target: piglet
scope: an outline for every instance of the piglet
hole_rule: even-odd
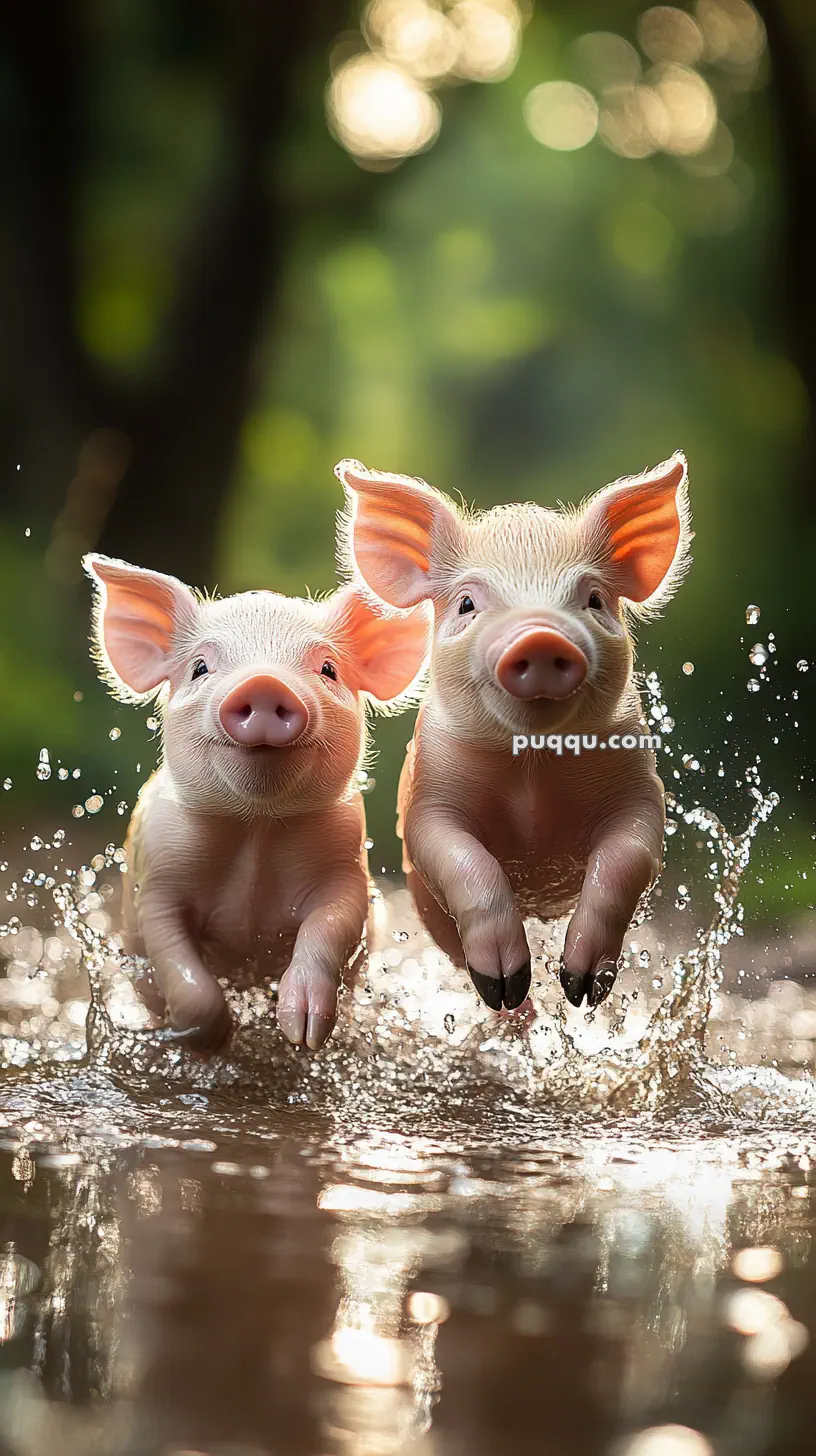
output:
[[[125,951],[147,957],[173,1026],[197,1050],[214,1051],[229,1035],[230,1018],[218,977],[249,973],[280,979],[277,1020],[289,1041],[316,1050],[326,1041],[335,1023],[338,982],[362,940],[368,905],[364,808],[355,784],[366,744],[365,702],[394,703],[420,672],[430,642],[427,611],[386,615],[350,585],[323,602],[291,599],[266,590],[206,600],[171,577],[93,554],[83,562],[96,587],[94,644],[101,673],[118,699],[139,704],[158,694],[163,716],[163,762],[141,791],[129,828],[123,921]]]
[[[552,919],[571,912],[559,978],[570,1003],[598,1006],[615,982],[623,940],[639,899],[661,869],[665,815],[663,790],[651,748],[639,746],[645,727],[634,681],[630,620],[653,614],[672,595],[690,560],[686,461],[680,452],[654,470],[608,485],[579,509],[555,510],[519,503],[469,515],[419,479],[371,472],[354,460],[337,465],[349,502],[344,551],[345,563],[381,601],[404,610],[432,601],[435,621],[429,688],[402,773],[399,798],[406,873],[421,917],[441,948],[466,969],[488,1007],[516,1009],[527,999],[532,965],[522,917]],[[598,738],[594,751],[558,750],[556,735]],[[617,747],[625,734],[637,737],[636,749]],[[517,751],[529,739],[537,750]]]

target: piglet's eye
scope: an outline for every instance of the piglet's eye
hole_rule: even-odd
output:
[[[338,677],[337,668],[328,660],[324,662],[324,663],[321,669],[321,675],[328,677],[331,681],[337,681]]]
[[[459,615],[465,615],[475,611],[475,604],[470,596],[466,595],[462,599],[459,606]]]
[[[597,591],[593,591],[589,596],[588,605],[590,609],[598,611],[603,610],[603,601],[600,595]]]
[[[203,676],[208,674],[209,670],[206,662],[202,659],[197,659],[193,665],[191,676],[191,680],[195,680]]]

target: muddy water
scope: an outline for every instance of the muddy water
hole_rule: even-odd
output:
[[[0,927],[0,1032],[0,1456],[114,1456],[482,1456],[595,1456],[792,1456],[816,1449],[816,992],[746,941],[738,894],[753,849],[778,807],[754,768],[743,770],[744,813],[737,833],[696,801],[690,764],[676,752],[671,783],[668,868],[628,936],[624,968],[608,1004],[589,1015],[566,1006],[556,979],[564,926],[529,927],[535,965],[532,1002],[518,1014],[494,1017],[421,932],[403,887],[383,882],[374,897],[374,944],[355,984],[344,992],[336,1036],[318,1057],[295,1052],[275,1032],[275,986],[230,991],[237,1030],[227,1056],[204,1064],[149,1027],[134,986],[144,968],[123,958],[113,933],[124,855],[112,842],[78,867],[62,831],[32,841],[19,867],[4,866],[8,921]],[[666,715],[654,686],[653,714]]]

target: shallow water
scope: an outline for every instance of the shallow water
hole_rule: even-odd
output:
[[[643,989],[645,944],[660,945],[653,922],[632,932],[631,965],[604,1016],[564,1011],[542,938],[534,1013],[495,1019],[422,936],[403,891],[387,891],[376,907],[382,946],[342,1003],[340,1027],[325,1054],[311,1058],[283,1046],[262,995],[235,996],[244,1021],[226,1062],[202,1064],[135,1025],[144,1018],[99,920],[83,943],[100,999],[83,1060],[54,1061],[82,1052],[75,950],[53,972],[20,978],[24,959],[9,963],[10,983],[43,993],[15,1028],[30,1035],[44,1004],[51,1053],[7,1069],[1,1092],[0,1449],[16,1453],[207,1453],[218,1456],[541,1452],[685,1456],[812,1451],[816,1253],[813,1246],[816,1097],[791,1024],[816,1032],[816,994],[789,982],[755,985],[752,998],[719,994],[705,1058],[666,1077],[662,1048],[669,996]],[[774,1053],[765,1066],[728,1057],[746,1027]],[[618,1095],[633,1069],[648,1095],[637,1105]],[[17,948],[32,958],[41,947],[30,927]],[[736,963],[716,970],[744,988]],[[23,1061],[24,1037],[9,1043]]]
[[[0,929],[0,1032],[0,1453],[246,1456],[472,1456],[537,1452],[623,1456],[778,1456],[814,1450],[815,1325],[816,985],[793,979],[745,934],[738,894],[752,849],[778,806],[754,768],[743,770],[744,821],[736,834],[695,800],[694,765],[673,752],[667,870],[627,937],[625,965],[609,1003],[590,1015],[567,1007],[555,977],[564,927],[529,927],[534,955],[533,1001],[518,1014],[495,1017],[426,938],[399,883],[383,882],[373,898],[374,942],[355,984],[343,993],[337,1033],[317,1057],[293,1051],[275,1032],[273,986],[231,992],[238,1029],[226,1057],[203,1063],[151,1031],[133,983],[141,968],[122,956],[112,932],[124,854],[111,843],[77,868],[60,832],[32,842],[22,868],[5,868],[9,919]],[[666,715],[654,680],[649,690],[653,716]]]

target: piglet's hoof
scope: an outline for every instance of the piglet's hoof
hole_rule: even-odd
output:
[[[559,978],[566,998],[574,1006],[579,1007],[586,995],[588,1008],[593,1009],[600,1005],[608,996],[615,982],[617,975],[617,967],[615,963],[609,962],[602,965],[594,972],[572,972],[563,967]]]
[[[584,997],[587,992],[591,974],[574,972],[562,969],[559,977],[562,988],[567,999],[573,1006],[580,1007]]]
[[[600,967],[587,978],[587,996],[588,1004],[594,1008],[601,1004],[608,996],[615,982],[617,975],[617,965],[610,963]]]
[[[531,981],[531,961],[529,957],[526,962],[514,973],[503,978],[503,994],[504,1006],[509,1010],[514,1010],[520,1007],[528,997]]]
[[[529,958],[517,971],[508,976],[490,976],[479,973],[469,968],[469,974],[474,986],[482,1000],[494,1011],[500,1011],[503,1006],[510,1010],[518,1009],[527,998],[531,982],[531,964]]]
[[[473,984],[482,1000],[494,1011],[501,1010],[503,1002],[503,984],[501,976],[490,976],[479,973],[469,968],[469,974]]]
[[[232,1020],[226,1008],[214,1020],[187,1028],[165,1027],[154,1033],[155,1039],[168,1046],[177,1046],[185,1050],[207,1057],[223,1049],[231,1037],[233,1029]]]

